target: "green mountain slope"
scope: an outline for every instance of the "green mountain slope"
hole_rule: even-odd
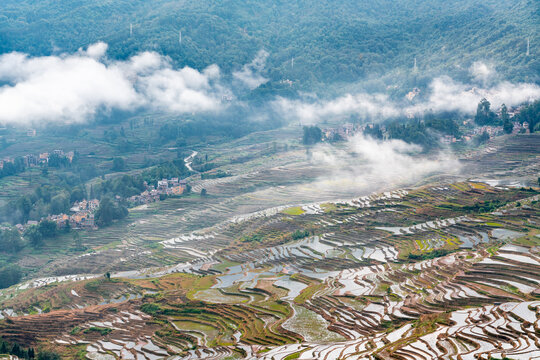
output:
[[[363,0],[318,1],[312,0],[267,2],[259,0],[245,2],[230,0],[213,1],[131,0],[5,0],[0,3],[0,52],[19,51],[40,55],[74,50],[100,40],[110,43],[109,55],[115,58],[125,58],[142,50],[154,50],[171,57],[176,64],[202,68],[215,62],[226,71],[236,69],[252,59],[258,50],[264,49],[271,53],[268,60],[269,76],[275,82],[289,78],[304,87],[327,83],[356,81],[369,75],[395,77],[409,73],[416,56],[421,76],[446,73],[459,77],[473,61],[484,60],[492,62],[505,77],[511,80],[539,81],[540,12],[538,2],[533,0],[493,0],[478,2],[467,0],[436,0],[428,2],[419,0],[384,0],[375,2]],[[527,36],[531,39],[531,56],[525,56]],[[177,39],[182,31],[182,43]],[[134,34],[130,37],[130,23]]]

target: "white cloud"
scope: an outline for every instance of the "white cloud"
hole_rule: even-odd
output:
[[[344,147],[337,148],[327,144],[320,144],[313,149],[312,158],[314,162],[328,169],[328,175],[318,181],[321,186],[329,182],[356,189],[372,187],[374,184],[401,185],[416,181],[427,175],[439,173],[457,173],[461,170],[457,160],[447,154],[432,155],[428,158],[420,154],[421,147],[398,140],[380,141],[358,134],[348,140]]]
[[[159,69],[146,76],[140,77],[138,81],[138,88],[148,102],[153,107],[161,110],[185,113],[186,112],[193,112],[214,111],[219,109],[221,104],[215,94],[216,90],[212,87],[211,80],[219,78],[219,70],[216,65],[206,69],[201,73],[194,69],[187,67],[177,71],[170,68]]]
[[[470,67],[469,71],[475,80],[482,83],[482,84],[486,84],[490,82],[495,77],[496,73],[493,65],[485,63],[480,61],[476,61]]]
[[[427,98],[416,104],[392,101],[387,95],[379,93],[371,94],[363,93],[349,94],[330,100],[312,100],[308,101],[279,98],[273,103],[275,110],[282,116],[292,121],[300,121],[305,124],[315,123],[329,119],[343,119],[351,115],[357,116],[362,119],[380,120],[412,114],[421,115],[427,112],[436,112],[455,111],[467,115],[473,115],[481,99],[485,98],[491,102],[493,109],[497,109],[504,103],[508,106],[513,106],[540,99],[540,88],[537,84],[525,83],[512,83],[505,81],[495,83],[489,86],[478,87],[456,81],[446,75],[433,79],[427,92]]]
[[[387,118],[396,116],[400,114],[400,110],[389,100],[388,96],[381,94],[372,94],[361,93],[357,94],[348,94],[333,100],[307,103],[299,100],[291,100],[283,98],[278,98],[274,103],[274,108],[278,110],[284,117],[298,119],[305,123],[315,123],[321,120],[326,119],[342,118],[353,114],[363,118]]]
[[[108,48],[107,44],[102,42],[98,42],[89,46],[86,51],[86,55],[95,59],[99,59],[105,55]],[[82,49],[79,50],[84,54],[84,53]]]
[[[145,52],[132,57],[126,61],[109,61],[106,57],[107,44],[99,42],[90,46],[85,50],[81,49],[74,54],[66,54],[58,56],[34,57],[19,53],[11,53],[0,56],[0,81],[5,83],[0,89],[0,122],[21,124],[47,122],[71,123],[84,121],[101,111],[107,111],[112,109],[133,110],[144,107],[177,113],[215,111],[220,109],[222,88],[219,84],[220,75],[219,68],[214,64],[201,72],[188,67],[177,70],[172,67],[170,59],[153,52]]]
[[[261,73],[264,69],[266,62],[269,53],[264,50],[260,50],[252,62],[243,66],[242,70],[233,72],[233,77],[252,90],[269,81],[269,79],[261,75]]]
[[[0,56],[0,80],[12,81],[14,85],[6,85],[0,88],[0,121],[11,123],[25,123],[41,121],[80,122],[93,115],[100,109],[107,109],[116,108],[126,110],[137,103],[138,95],[130,82],[118,68],[108,66],[91,57],[83,56],[29,58],[16,55]],[[3,70],[3,66],[16,66],[17,70],[15,75]]]
[[[522,83],[515,84],[505,81],[486,88],[479,88],[457,82],[445,76],[434,79],[430,86],[430,95],[427,101],[414,106],[408,107],[406,111],[418,114],[422,114],[426,111],[440,112],[445,111],[456,111],[465,114],[471,115],[475,113],[479,101],[484,98],[491,102],[493,109],[497,109],[504,103],[508,106],[515,106],[525,102],[535,100],[540,98],[540,87],[534,84]]]

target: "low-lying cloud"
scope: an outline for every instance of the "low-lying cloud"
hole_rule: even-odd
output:
[[[154,52],[145,52],[132,57],[125,61],[111,61],[106,58],[107,44],[97,43],[75,53],[56,56],[33,57],[20,53],[11,53],[0,56],[0,83],[5,83],[0,88],[0,122],[19,124],[47,122],[72,123],[85,121],[102,111],[119,110],[134,110],[145,107],[165,111],[179,113],[217,111],[222,107],[221,96],[224,90],[219,83],[220,71],[215,64],[201,71],[188,67],[174,69],[169,58]]]
[[[292,100],[280,97],[274,103],[274,107],[282,116],[294,119],[298,119],[305,123],[315,123],[325,119],[344,117],[351,115],[355,115],[363,119],[372,118],[388,118],[400,115],[400,110],[392,103],[387,95],[383,94],[376,94],[361,93],[357,94],[347,94],[341,97],[327,101],[305,102],[301,100]]]
[[[486,97],[491,103],[493,109],[498,109],[503,103],[509,106],[514,106],[530,101],[540,99],[540,88],[537,84],[525,83],[513,83],[506,81],[495,81],[497,77],[494,68],[478,61],[470,69],[474,82],[485,84],[477,86],[457,81],[447,76],[441,76],[433,79],[427,90],[428,95],[423,95],[421,100],[412,102],[404,99],[397,101],[390,99],[388,95],[381,93],[372,94],[363,92],[354,94],[347,94],[334,99],[326,100],[294,100],[283,98],[279,98],[273,102],[274,109],[282,116],[292,121],[299,121],[305,124],[311,124],[330,119],[343,119],[353,115],[361,119],[369,119],[373,121],[383,120],[400,116],[421,115],[427,112],[456,112],[466,115],[474,114],[481,99]]]
[[[410,144],[400,140],[381,141],[358,134],[349,139],[344,147],[339,148],[326,144],[321,144],[315,147],[312,152],[312,161],[328,169],[328,175],[319,183],[329,182],[338,183],[342,186],[354,188],[370,188],[376,185],[402,185],[416,181],[426,176],[439,173],[452,174],[457,174],[460,170],[459,162],[449,154],[441,153],[437,155],[424,156],[421,152],[422,148],[418,145]]]
[[[406,108],[406,112],[420,115],[428,111],[438,112],[449,111],[455,111],[463,114],[470,115],[475,113],[479,102],[483,98],[489,99],[494,109],[498,109],[503,103],[509,106],[515,106],[525,102],[535,100],[540,98],[540,87],[534,84],[524,83],[520,83],[514,84],[507,81],[500,82],[488,88],[478,88],[458,82],[446,76],[434,79],[430,86],[430,94],[427,101],[414,106],[410,106]]]
[[[269,54],[269,53],[264,50],[260,50],[252,62],[243,66],[242,70],[233,72],[233,77],[242,84],[252,90],[269,81],[269,79],[263,76],[261,73],[263,71],[266,64],[266,60]]]
[[[472,64],[469,70],[470,74],[476,81],[481,83],[485,85],[495,80],[496,74],[495,69],[493,65],[481,61],[477,61]]]

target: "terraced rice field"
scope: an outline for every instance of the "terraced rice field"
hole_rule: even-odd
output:
[[[67,355],[74,347],[83,349],[88,359],[196,359],[200,358],[323,359],[447,359],[509,358],[523,359],[538,356],[540,307],[540,242],[537,225],[540,221],[538,193],[533,190],[498,187],[469,182],[462,182],[377,193],[352,199],[279,206],[228,220],[196,231],[189,231],[172,238],[161,240],[163,251],[186,254],[186,260],[166,267],[152,267],[144,270],[112,272],[112,279],[56,277],[35,280],[5,291],[2,298],[4,322],[0,322],[0,335],[29,344],[46,343]],[[486,211],[475,205],[498,204]],[[51,296],[59,299],[49,304],[43,300]]]

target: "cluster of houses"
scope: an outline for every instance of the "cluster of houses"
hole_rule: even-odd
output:
[[[50,157],[54,154],[61,158],[65,158],[71,163],[73,160],[75,154],[73,150],[65,153],[65,151],[56,149],[50,153],[47,152],[41,153],[37,155],[33,154],[29,154],[22,156],[22,159],[25,167],[33,167],[48,164]],[[9,162],[14,164],[15,159],[11,158],[6,158],[0,161],[0,170],[3,169],[5,163]]]
[[[55,222],[58,228],[64,228],[69,225],[72,229],[78,229],[93,230],[97,229],[95,222],[95,212],[99,209],[100,201],[97,199],[88,200],[84,199],[74,203],[70,210],[73,214],[69,215],[65,213],[50,215],[45,219]],[[161,200],[163,196],[181,195],[187,189],[187,181],[176,178],[170,179],[163,179],[158,182],[156,187],[146,184],[146,190],[140,194],[131,197],[127,199],[131,205],[137,205],[144,204]],[[17,224],[16,227],[22,232],[30,226],[38,224],[38,221],[29,220],[25,225]]]
[[[47,164],[49,161],[51,155],[56,155],[59,157],[67,158],[70,163],[73,161],[74,155],[74,151],[70,151],[66,153],[65,154],[63,150],[55,150],[51,153],[40,153],[38,158],[37,159],[37,165]],[[33,155],[27,155],[22,158],[24,159],[27,157],[36,157]]]
[[[461,137],[461,139],[455,137],[451,135],[446,135],[441,138],[441,142],[445,144],[449,144],[458,142],[463,141],[468,141],[472,140],[474,136],[477,136],[486,133],[491,137],[502,135],[504,134],[504,130],[502,126],[482,126],[480,127],[475,127]],[[529,126],[528,122],[521,123],[517,121],[512,123],[513,127],[512,134],[524,133],[528,134],[530,133]],[[472,119],[470,119],[466,121],[465,120],[464,125],[468,123],[472,123]]]
[[[187,186],[187,180],[181,180],[178,178],[172,178],[170,179],[165,179],[159,180],[156,187],[146,184],[146,190],[139,195],[131,196],[128,200],[131,204],[136,205],[146,204],[153,202],[158,201],[164,196],[180,195],[186,190]]]
[[[524,133],[529,134],[530,132],[530,127],[528,122],[525,122],[522,124],[516,121],[517,122],[513,122],[513,127],[512,134]]]
[[[346,123],[336,128],[326,128],[322,129],[322,133],[325,140],[331,140],[335,139],[336,135],[344,139],[346,139],[358,133],[364,133],[368,129],[372,129],[375,125],[374,123],[362,124],[356,124]],[[383,140],[388,138],[387,129],[384,124],[379,124],[379,128],[383,136]]]
[[[65,214],[51,215],[47,219],[56,222],[58,228],[63,228],[69,224],[70,228],[81,229],[96,229],[97,227],[94,220],[94,214],[99,207],[100,203],[98,199],[87,200],[85,199],[79,202],[75,202],[70,210],[74,213],[70,215]]]
[[[356,127],[350,123],[346,123],[336,128],[326,128],[322,129],[322,133],[325,140],[331,140],[335,139],[336,135],[344,139],[353,135],[358,131],[363,131],[367,125],[360,125]]]
[[[97,229],[94,220],[94,215],[99,207],[100,201],[96,198],[91,200],[83,200],[79,202],[75,202],[70,210],[74,214],[70,215],[62,213],[58,214],[50,215],[45,219],[56,223],[58,228],[64,228],[69,225],[72,229],[80,229],[93,230]],[[15,226],[19,231],[24,232],[28,227],[39,224],[39,222],[34,220],[29,220],[25,225],[19,224],[15,225]]]

